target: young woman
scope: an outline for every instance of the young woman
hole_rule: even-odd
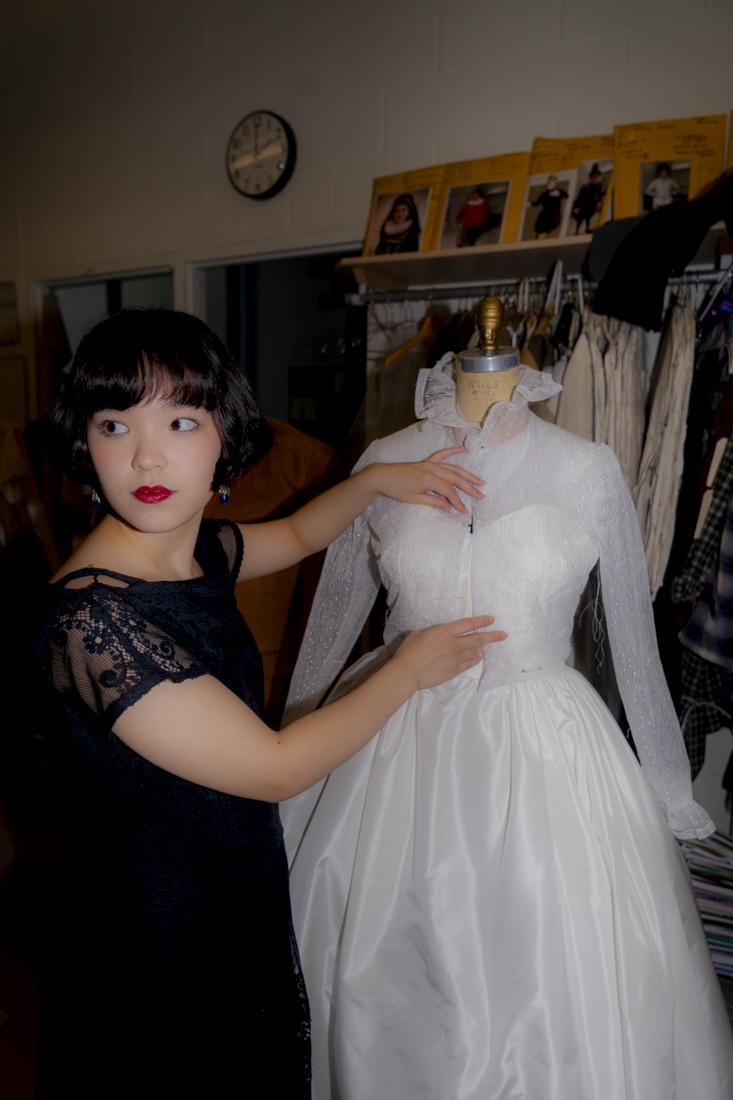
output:
[[[481,499],[480,479],[443,461],[461,448],[445,450],[424,462],[373,466],[324,494],[289,518],[254,526],[201,520],[213,487],[225,497],[228,480],[244,471],[266,447],[266,428],[241,370],[205,324],[181,312],[125,311],[101,322],[82,341],[52,418],[73,471],[92,485],[106,512],[100,522],[53,579],[39,634],[39,656],[60,708],[55,735],[67,743],[75,851],[67,886],[52,917],[53,934],[40,1002],[39,1096],[87,1098],[186,1096],[303,1098],[309,1096],[309,1022],[307,1001],[291,921],[277,800],[305,789],[359,749],[414,691],[437,684],[480,662],[484,645],[505,635],[484,632],[491,619],[480,617],[410,634],[382,670],[348,697],[277,734],[260,721],[261,667],[255,644],[236,608],[232,589],[237,580],[276,571],[327,545],[378,495],[464,513],[461,495]]]

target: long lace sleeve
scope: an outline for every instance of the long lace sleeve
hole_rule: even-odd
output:
[[[662,803],[670,828],[679,838],[702,838],[714,831],[714,825],[705,810],[693,801],[689,763],[677,718],[659,659],[646,563],[637,517],[616,457],[610,449],[604,446],[599,449],[590,486],[592,507],[601,545],[600,558],[601,585],[613,660],[622,699],[640,759],[648,780]]]
[[[283,722],[287,724],[316,708],[343,667],[375,600],[380,584],[376,565],[369,553],[369,528],[366,514],[361,514],[351,525],[328,549],[305,633],[291,681]],[[375,460],[375,443],[366,450],[354,468],[356,472]]]

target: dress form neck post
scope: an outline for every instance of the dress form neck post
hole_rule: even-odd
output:
[[[456,402],[459,410],[466,420],[481,425],[485,419],[492,406],[499,402],[509,402],[519,379],[520,367],[516,366],[501,372],[473,373],[464,372],[458,366],[455,374],[456,390]]]
[[[520,375],[519,354],[516,348],[500,346],[498,340],[504,321],[504,306],[500,299],[493,297],[484,297],[477,307],[477,323],[480,335],[479,347],[461,352],[457,357],[455,371],[456,401],[462,415],[473,423],[482,424],[490,408],[498,402],[510,401]]]

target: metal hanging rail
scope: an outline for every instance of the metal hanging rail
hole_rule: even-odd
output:
[[[437,301],[459,298],[480,298],[503,286],[514,291],[523,283],[535,289],[548,285],[550,278],[543,276],[533,276],[522,278],[496,278],[468,284],[415,287],[407,289],[379,290],[367,287],[361,288],[358,292],[346,295],[346,302],[351,305],[359,305],[380,302]],[[563,283],[577,282],[582,276],[574,275],[564,275]]]
[[[379,290],[366,287],[345,296],[347,304],[356,306],[377,303],[428,302],[467,298],[478,299],[503,287],[514,292],[522,282],[536,290],[549,284],[551,276],[533,276],[522,278],[497,278],[469,284],[416,287],[405,289]],[[682,275],[670,277],[667,285],[672,288],[687,285],[711,284],[721,279],[722,271],[716,271],[693,269]],[[563,286],[577,286],[582,282],[583,287],[591,291],[596,284],[578,274],[565,274],[563,278]]]

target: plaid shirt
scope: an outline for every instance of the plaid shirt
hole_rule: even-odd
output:
[[[730,702],[733,691],[733,673],[710,663],[688,649],[683,649],[681,657],[680,679],[681,693],[679,708],[679,717],[684,740],[690,761],[691,775],[694,780],[705,760],[706,736],[723,727],[731,725]]]
[[[733,500],[729,500],[716,562],[710,570],[691,616],[680,636],[680,640],[684,646],[712,664],[733,672],[733,506]]]
[[[673,603],[696,602],[717,565],[723,530],[733,490],[733,433],[727,445],[715,477],[712,500],[700,537],[693,542],[681,572],[673,581],[670,588],[670,598]]]

